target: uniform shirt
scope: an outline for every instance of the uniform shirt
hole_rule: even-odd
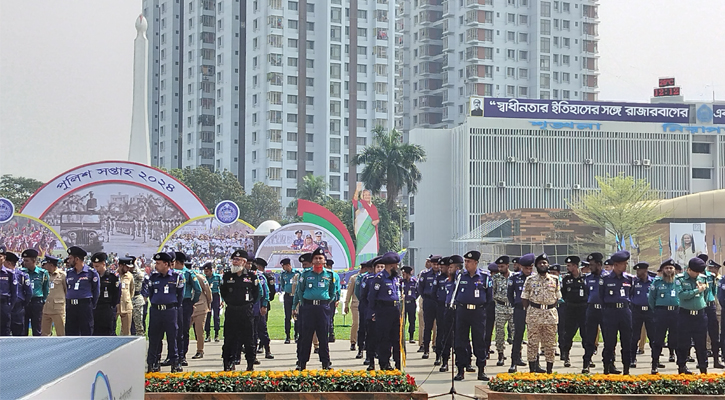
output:
[[[49,273],[49,292],[43,310],[43,314],[65,314],[66,304],[66,295],[67,291],[66,278],[66,273],[60,268],[56,268],[55,273]]]
[[[543,275],[536,273],[532,273],[525,281],[523,290],[521,294],[521,299],[527,300],[531,303],[536,303],[542,305],[552,305],[557,303],[560,296],[560,286],[558,278],[550,274]],[[540,324],[558,324],[558,312],[556,308],[546,309],[542,309],[535,307],[529,307],[527,311],[526,318],[527,324],[535,323]]]
[[[270,298],[269,297],[269,288],[267,280],[267,276],[264,273],[257,271],[257,280],[259,287],[259,291],[260,295],[256,304],[260,307],[268,307]]]
[[[561,282],[562,296],[565,303],[572,304],[581,304],[587,302],[585,277],[581,274],[575,278],[571,273],[564,275]]]
[[[436,272],[431,268],[421,273],[418,282],[418,292],[422,297],[436,299],[437,295],[437,285],[438,281],[437,278],[440,272]]]
[[[414,301],[418,298],[417,279],[414,277],[410,277],[409,279],[405,279],[401,280],[401,284],[404,296],[404,301]]]
[[[328,302],[335,300],[335,275],[330,271],[324,268],[319,274],[314,272],[311,267],[300,274],[293,303],[293,308],[296,308],[299,303],[303,300],[320,300]]]
[[[721,306],[721,307],[725,307],[725,276],[723,276],[719,281],[718,285],[717,294],[717,298]]]
[[[672,282],[665,281],[663,277],[656,277],[651,284],[648,293],[648,303],[650,307],[663,306],[679,306],[679,298],[677,294],[677,289],[674,278]]]
[[[243,306],[252,304],[256,302],[260,295],[260,288],[257,276],[254,272],[243,268],[241,274],[233,273],[230,271],[225,272],[222,278],[220,286],[220,295],[228,305],[237,306]]]
[[[184,299],[192,299],[192,303],[196,303],[200,297],[201,291],[201,287],[194,272],[185,267],[180,270],[182,274],[184,281]]]
[[[527,277],[520,272],[516,272],[509,277],[507,285],[507,297],[510,305],[522,305],[521,297],[524,287],[525,282]]]
[[[447,295],[447,291],[446,290],[445,285],[448,279],[445,275],[441,274],[436,276],[435,284],[436,290],[436,300],[440,303],[445,303]]]
[[[48,273],[45,269],[36,266],[32,272],[26,268],[21,269],[29,276],[32,293],[32,297],[38,297],[43,298],[44,301],[47,298],[49,289],[49,278]]]
[[[106,270],[99,278],[100,282],[100,296],[97,303],[104,304],[108,304],[112,307],[116,306],[120,299],[120,286],[118,277],[110,272],[110,270]]]
[[[708,289],[703,292],[705,295],[705,299],[708,304],[716,300],[717,294],[717,284],[716,279],[717,279],[716,275],[715,275],[710,272],[706,270],[703,274],[704,274],[708,283]]]
[[[14,303],[17,297],[17,280],[15,276],[14,271],[4,266],[0,265],[0,297],[6,298],[10,301],[10,305]]]
[[[205,274],[205,277],[208,283],[211,293],[219,293],[219,286],[221,282],[221,275],[217,273],[213,272],[210,276]]]
[[[497,273],[492,276],[493,287],[492,292],[493,300],[504,303],[508,304],[508,283],[509,277],[505,276],[501,273]]]
[[[80,272],[77,272],[75,268],[70,268],[66,271],[67,299],[84,299],[91,298],[94,309],[98,301],[100,293],[99,277],[95,269],[91,268],[84,264]]]
[[[602,304],[600,295],[599,290],[600,279],[606,274],[604,270],[599,275],[592,273],[585,275],[585,284],[586,282],[585,292],[587,296],[587,304]]]
[[[354,282],[353,293],[354,291],[355,298],[357,298],[359,302],[365,301],[366,303],[367,299],[365,298],[364,300],[361,296],[361,291],[362,283],[369,274],[369,272],[367,272],[360,274],[355,274],[357,275]]]
[[[151,304],[164,305],[179,305],[183,301],[184,291],[184,280],[180,270],[170,269],[165,276],[158,272],[152,273],[149,279],[149,297]]]
[[[146,278],[144,273],[140,267],[136,267],[132,273],[134,278],[134,296],[141,293],[145,278]],[[144,296],[148,298],[148,295]]]
[[[141,290],[140,294],[145,298],[148,298],[150,293],[149,289],[150,285],[150,276],[145,274],[143,274],[144,276],[142,281]]]
[[[706,296],[707,289],[701,293],[697,287],[697,283],[699,282],[707,284],[707,278],[702,273],[696,278],[691,278],[687,272],[676,275],[675,282],[680,303],[680,307],[689,310],[700,310],[706,308]]]
[[[483,305],[491,301],[493,297],[493,282],[491,276],[478,269],[472,275],[464,269],[458,275],[456,280],[455,299],[455,304],[472,305]]]
[[[633,284],[633,276],[625,272],[618,276],[616,273],[613,272],[601,277],[599,281],[599,296],[603,304],[620,303],[629,303]]]
[[[132,300],[134,292],[134,280],[132,272],[126,272],[119,277],[119,307],[120,305],[119,313],[126,314],[132,312],[133,306]]]
[[[369,281],[370,287],[368,291],[368,303],[374,315],[380,306],[376,301],[399,301],[400,297],[399,293],[400,289],[399,277],[392,277],[386,269],[377,274]]]
[[[365,273],[361,279],[359,297],[359,309],[362,313],[361,318],[371,319],[372,315],[369,305],[368,300],[368,296],[370,285],[370,281],[375,275],[371,273]]]
[[[17,283],[16,287],[17,291],[16,296],[16,302],[20,302],[26,305],[31,301],[32,295],[32,291],[31,282],[29,277],[27,273],[23,271],[19,268],[15,268],[13,271],[15,275],[15,279]]]
[[[289,294],[293,294],[292,289],[293,283],[296,278],[297,272],[293,270],[288,271],[290,272],[284,271],[280,274],[281,283],[280,284],[281,290],[285,293]]]
[[[649,306],[648,293],[652,283],[654,279],[648,275],[644,280],[639,279],[636,275],[633,279],[633,284],[630,296],[632,304],[638,306]]]
[[[338,302],[340,300],[341,292],[341,280],[338,273],[334,271],[331,269],[325,269],[328,271],[332,273],[334,277],[334,294],[332,299],[330,299],[334,302]]]

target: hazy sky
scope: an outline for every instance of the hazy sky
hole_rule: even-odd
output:
[[[141,0],[108,1],[88,0],[31,0],[19,1],[1,0],[0,5],[0,164],[0,174],[12,174],[47,180],[75,166],[92,161],[126,158],[130,131],[134,22],[141,10]],[[714,90],[716,100],[725,101],[725,26],[721,21],[725,11],[725,0],[602,0],[599,7],[600,27],[600,100],[648,101],[658,77],[675,76],[687,100],[712,100]]]

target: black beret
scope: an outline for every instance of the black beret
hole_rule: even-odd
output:
[[[591,262],[593,262],[592,261],[601,263],[604,258],[603,254],[598,252],[595,252],[588,255],[586,261]]]
[[[615,253],[611,256],[611,261],[614,262],[625,262],[629,260],[631,256],[630,252],[625,250],[622,250]]]
[[[280,260],[280,264],[283,265],[287,265],[291,264],[291,262],[290,258],[282,258],[284,259]]]
[[[389,265],[394,264],[399,264],[401,260],[400,261],[400,256],[397,252],[389,251],[391,252],[386,252],[381,258],[379,262],[383,264]]]
[[[706,266],[705,261],[698,257],[693,257],[695,258],[690,259],[688,263],[688,268],[696,272],[700,273],[704,272]]]
[[[95,252],[91,257],[91,262],[95,263],[106,262],[108,257],[106,253],[102,252]]]
[[[381,262],[382,256],[378,256],[374,258],[370,261],[371,266],[374,267],[379,264],[383,264]]]
[[[131,256],[127,257],[120,257],[118,261],[120,263],[118,264],[133,265],[135,261],[135,257]]]
[[[581,263],[580,263],[582,268],[586,268],[590,267],[590,263],[587,261],[581,261]]]
[[[510,259],[509,256],[505,255],[501,256],[494,262],[497,264],[508,264],[510,263]]]
[[[159,253],[154,254],[153,259],[156,261],[163,261],[169,263],[173,261],[173,259],[168,252],[161,252]]]
[[[37,258],[39,253],[38,252],[37,250],[33,249],[27,249],[22,252],[21,257],[26,258]]]
[[[613,260],[612,262],[611,258],[606,259],[603,263],[603,265],[613,265]]]
[[[451,257],[450,255],[449,262],[451,264],[462,264],[464,263],[464,259],[459,255],[452,255]]]
[[[70,255],[75,256],[80,258],[84,258],[87,256],[87,252],[81,248],[76,246],[72,246],[67,249],[67,253]]]
[[[320,255],[325,256],[325,253],[323,248],[319,247],[313,251],[312,254],[313,257],[317,255]]]
[[[561,272],[561,265],[559,264],[553,264],[549,266],[548,270],[551,271]]]
[[[257,266],[263,267],[265,267],[268,265],[267,261],[261,258],[256,258],[255,257],[254,262]]]
[[[511,259],[511,263],[519,263],[520,259],[520,257],[514,257]]]
[[[7,250],[5,246],[0,246],[0,255],[4,255],[5,254]]]
[[[547,257],[546,253],[543,253],[536,257],[536,258],[534,262],[534,266],[535,265],[539,263],[539,261],[544,261],[544,260],[548,262],[548,255]]]
[[[237,249],[232,253],[231,257],[234,258],[235,258],[239,257],[247,259],[247,253],[245,250],[241,249]]]
[[[433,262],[433,263],[437,263],[442,257],[443,256],[437,255],[430,255],[427,260]]]
[[[305,253],[301,255],[300,255],[298,259],[301,263],[307,262],[311,262],[312,260],[312,253]]]
[[[709,258],[707,254],[700,254],[696,256],[702,260],[702,261],[706,262],[710,259]]]
[[[202,267],[202,269],[206,270],[209,269],[213,269],[213,263],[211,262],[206,262]]]
[[[176,262],[177,261],[184,263],[187,261],[187,257],[185,253],[176,251],[178,252],[174,252],[174,256]]]
[[[576,264],[578,265],[581,261],[580,257],[576,256],[570,256],[566,258],[565,263],[569,263]]]
[[[171,251],[167,252],[167,253],[171,259],[171,262],[175,261],[176,257],[176,253],[174,251]]]
[[[8,261],[12,263],[17,263],[19,260],[19,258],[15,253],[11,252],[6,252],[5,255],[6,261]]]
[[[296,229],[295,234],[301,234],[304,232],[301,230],[297,230]]]
[[[670,258],[661,263],[661,264],[658,270],[659,271],[660,271],[666,266],[671,266],[675,267],[676,265],[675,261],[671,258]]]
[[[184,261],[184,266],[189,269],[191,269],[193,266],[193,262],[191,261],[186,261],[185,263]]]
[[[441,257],[438,261],[438,265],[442,265],[446,266],[449,265],[449,257]]]
[[[401,271],[407,273],[411,274],[413,270],[412,267],[408,266],[405,266],[401,268]]]
[[[647,269],[649,268],[649,264],[646,262],[640,262],[636,264],[635,264],[633,268],[634,270],[641,269]]]
[[[478,251],[473,250],[468,252],[462,257],[466,259],[471,259],[479,262],[481,253]]]
[[[57,266],[59,261],[61,261],[57,258],[52,256],[46,255],[42,263],[43,264],[49,263]]]
[[[334,264],[334,260],[330,259],[328,259],[326,260],[326,264],[328,267],[332,267]]]
[[[532,253],[530,253],[520,257],[519,262],[522,266],[531,266],[533,265],[536,258],[536,256]]]

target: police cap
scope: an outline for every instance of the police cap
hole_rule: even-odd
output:
[[[707,262],[709,259],[709,258],[707,254],[700,254],[696,256],[701,259],[703,261],[707,263]]]
[[[102,252],[95,252],[91,257],[91,262],[94,263],[99,263],[103,262],[104,263],[106,262],[108,257],[106,253]]]
[[[675,261],[671,258],[670,258],[661,263],[661,264],[658,269],[658,271],[660,271],[666,266],[671,266],[676,267],[676,265]]]
[[[330,259],[328,259],[326,260],[326,264],[328,267],[332,267],[334,264],[334,260]]]
[[[0,246],[0,255],[5,255],[5,254],[7,250],[5,246]]]
[[[709,261],[708,259],[707,266],[708,268],[712,268],[717,269],[721,268],[721,265],[720,265],[711,259]]]
[[[519,262],[522,266],[531,266],[533,265],[536,258],[536,256],[532,253],[530,253],[520,257]]]
[[[594,262],[601,263],[604,258],[603,254],[598,252],[593,252],[595,253],[591,253],[587,256],[586,261],[590,262]]]
[[[69,255],[75,256],[80,258],[84,258],[87,256],[87,252],[81,248],[76,246],[72,246],[67,249],[68,256]]]
[[[237,257],[246,259],[247,257],[247,253],[245,250],[241,249],[237,249],[232,253],[231,257],[233,258],[237,258]]]
[[[319,255],[325,256],[325,253],[323,248],[319,247],[313,251],[312,254],[313,257]]]
[[[15,253],[11,252],[5,252],[5,255],[6,261],[13,263],[17,263],[19,260],[19,258]]]
[[[213,268],[213,263],[211,262],[206,262],[202,267],[203,270],[212,270]]]
[[[401,260],[400,259],[400,255],[396,252],[391,251],[386,253],[381,257],[380,263],[388,265],[395,264],[399,264]]]
[[[537,265],[540,261],[544,261],[544,260],[548,262],[548,257],[546,253],[543,253],[536,257],[536,258],[534,262],[534,265]]]
[[[437,263],[442,257],[441,255],[430,255],[427,260],[432,262],[433,263]]]
[[[491,272],[497,272],[499,271],[498,264],[494,262],[493,263],[489,263],[487,269]]]
[[[173,259],[168,252],[162,252],[154,254],[153,259],[156,261],[161,261],[169,263],[170,263],[174,260]]]
[[[369,262],[372,267],[374,268],[376,265],[381,264],[382,264],[380,260],[382,259],[382,256],[378,256],[374,258]]]
[[[57,266],[59,261],[60,261],[59,258],[57,258],[52,256],[46,255],[42,263],[43,264],[49,263]]]
[[[34,249],[27,249],[22,252],[21,257],[26,258],[37,258],[38,256],[38,251]]]
[[[511,259],[511,263],[518,264],[516,263],[520,263],[520,257],[514,257]]]
[[[127,256],[129,257],[120,257],[119,260],[119,264],[129,265],[133,265],[135,261],[135,257],[131,256]]]
[[[311,263],[312,261],[312,253],[305,253],[301,255],[300,255],[298,259],[299,262],[304,263],[306,262]]]
[[[291,263],[291,262],[290,258],[282,258],[284,259],[280,260],[280,265],[290,265]]]
[[[469,251],[462,257],[466,259],[471,259],[475,261],[479,261],[481,253],[479,251],[471,250],[473,251]]]
[[[186,261],[185,263],[184,261],[184,266],[189,269],[191,269],[193,266],[193,262],[191,261]]]
[[[636,264],[635,264],[633,268],[634,270],[643,269],[647,269],[649,268],[649,264],[646,262],[640,262]]]
[[[565,263],[569,263],[578,265],[581,261],[580,257],[576,256],[570,256],[565,259]]]
[[[411,274],[413,270],[412,267],[408,266],[405,266],[401,268],[401,271],[406,273]]]
[[[624,262],[628,261],[630,258],[630,252],[625,250],[622,250],[615,253],[611,256],[611,260],[613,263]]]
[[[603,265],[613,265],[613,260],[612,262],[611,258],[606,259],[603,263]]]
[[[296,229],[295,234],[301,234],[304,232],[301,230],[297,230]]]
[[[464,259],[459,255],[452,255],[451,257],[450,255],[449,262],[451,264],[462,264],[464,263]]]
[[[174,252],[174,254],[175,260],[180,262],[184,263],[187,261],[187,257],[185,253],[176,251],[178,252]]]
[[[265,267],[268,265],[267,261],[261,258],[255,258],[254,261],[255,264],[260,267]]]
[[[440,265],[445,266],[450,265],[449,262],[449,257],[441,257],[438,261],[438,265]]]
[[[497,264],[508,264],[510,263],[510,259],[509,256],[505,255],[501,256],[494,262]]]
[[[559,264],[552,264],[554,265],[550,265],[548,269],[550,271],[561,272],[561,265]]]

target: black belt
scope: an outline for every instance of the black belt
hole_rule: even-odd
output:
[[[662,309],[670,311],[678,310],[679,306],[655,306],[655,309]]]
[[[589,303],[587,304],[595,309],[603,309],[602,304],[594,303]]]
[[[405,303],[408,304],[415,303],[415,300],[405,300]]]
[[[171,304],[151,304],[151,307],[157,309],[157,310],[161,310],[174,309],[178,307],[177,303],[173,303]]]
[[[556,307],[556,304],[546,305],[539,304],[534,302],[529,302],[529,305],[535,308],[542,309],[552,309]]]
[[[704,313],[704,309],[698,310],[690,310],[682,308],[679,309],[681,310],[679,310],[681,314],[687,314],[691,316],[696,316],[705,314]]]
[[[486,304],[460,304],[460,303],[456,305],[459,306],[465,309],[469,310],[473,310],[486,307]]]
[[[501,305],[508,306],[510,305],[508,304],[510,303],[499,300],[495,300],[496,303]]]
[[[41,297],[33,297],[32,299],[31,297],[31,302],[38,302],[43,303],[46,301]]]
[[[398,306],[400,305],[400,301],[390,301],[376,300],[376,305],[383,306]]]
[[[331,300],[311,300],[303,299],[303,304],[308,305],[328,305],[330,301]]]
[[[605,303],[604,306],[605,308],[610,309],[620,309],[627,308],[628,303]]]
[[[712,302],[707,302],[706,305],[708,307],[714,307],[715,305],[715,301],[710,301]]]
[[[228,304],[227,302],[226,307],[229,308],[244,308],[253,306],[254,303],[240,304],[239,305],[235,304]]]
[[[91,298],[85,298],[81,299],[67,299],[67,304],[72,305],[86,304],[90,304],[92,300]]]
[[[649,311],[649,306],[645,306],[633,305],[633,309],[639,311]]]

